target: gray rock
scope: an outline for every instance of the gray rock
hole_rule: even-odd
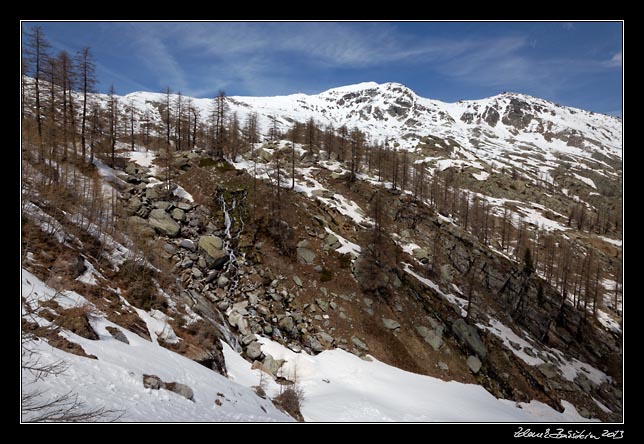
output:
[[[192,389],[188,386],[181,383],[171,382],[169,383],[165,383],[163,388],[178,394],[184,397],[189,400],[194,402],[194,393]]]
[[[485,359],[487,354],[487,350],[477,331],[476,327],[469,325],[461,317],[452,324],[452,330],[455,336],[471,350],[477,354],[481,359]]]
[[[184,202],[181,202],[177,204],[177,206],[178,208],[184,211],[189,211],[192,209],[192,205],[188,203]]]
[[[185,269],[185,268],[189,268],[193,266],[194,262],[190,259],[189,258],[185,258],[181,263],[180,266]]]
[[[325,332],[320,332],[316,335],[319,340],[328,345],[332,345],[334,340],[334,338],[330,335]]]
[[[322,346],[318,340],[312,337],[309,337],[309,345],[312,350],[319,353],[325,350],[326,349]]]
[[[557,367],[553,364],[549,362],[541,364],[538,367],[539,371],[547,378],[554,378],[558,375]]]
[[[292,278],[295,284],[299,287],[303,287],[303,284],[300,278],[296,275],[295,274]]]
[[[129,175],[136,175],[137,170],[136,165],[130,162],[127,164],[124,171]]]
[[[242,343],[245,345],[247,345],[257,340],[257,336],[254,334],[249,334],[251,335],[244,336],[242,339]]]
[[[426,249],[422,248],[418,248],[414,250],[413,250],[412,254],[414,258],[422,262],[426,262],[428,261],[430,257],[429,253]]]
[[[268,373],[275,376],[279,370],[284,361],[282,360],[275,360],[270,354],[266,354],[262,362],[262,368]]]
[[[151,200],[155,200],[159,198],[159,196],[158,191],[154,188],[147,188],[145,192],[145,197]]]
[[[480,369],[482,364],[478,357],[473,355],[467,358],[467,362],[466,362],[468,367],[474,374],[478,373]]]
[[[441,370],[446,371],[450,370],[449,369],[448,365],[445,363],[441,361],[438,362],[438,366]]]
[[[341,245],[338,239],[334,234],[330,233],[326,236],[325,241],[325,243],[329,248],[334,249],[341,247]]]
[[[195,252],[197,248],[193,241],[189,239],[184,239],[180,242],[179,246],[192,252]]]
[[[527,355],[532,357],[536,357],[534,350],[530,347],[525,346],[523,350]]]
[[[168,254],[173,255],[177,253],[177,249],[174,245],[167,243],[165,243],[163,247],[164,251],[166,251]]]
[[[367,351],[369,350],[368,346],[365,343],[355,336],[352,336],[351,339],[352,343],[357,347],[362,350]]]
[[[337,309],[337,305],[334,301],[330,301],[332,302],[329,302],[329,307],[330,305],[331,309],[335,310]]]
[[[207,284],[212,282],[218,277],[219,273],[219,272],[214,270],[210,272],[209,273],[206,279]],[[201,257],[200,259],[202,259]]]
[[[154,202],[153,206],[158,209],[166,210],[170,208],[173,205],[169,202],[165,201],[156,201],[158,202]]]
[[[176,237],[179,233],[180,229],[180,225],[170,217],[170,215],[163,210],[159,209],[151,210],[148,221],[150,225],[158,232],[169,237]]]
[[[224,288],[228,285],[229,281],[229,279],[225,276],[221,275],[217,280],[217,286],[220,288]]]
[[[442,336],[442,331],[439,329],[433,330],[423,326],[416,326],[416,330],[423,338],[435,351],[439,350],[443,343]]]
[[[197,262],[198,266],[205,269],[207,266],[206,260],[202,257],[198,257]]]
[[[106,327],[107,330],[113,338],[121,342],[129,345],[129,341],[125,335],[120,329],[113,327]]]
[[[215,268],[221,266],[229,259],[223,247],[223,241],[218,237],[210,235],[206,236],[201,236],[198,243],[199,249],[204,252],[206,256],[205,258],[207,263],[210,268]]]
[[[163,381],[158,376],[154,375],[150,375],[144,374],[143,377],[143,384],[145,388],[149,388],[153,390],[158,390],[162,387],[163,383]]]
[[[363,297],[364,302],[367,306],[368,307],[369,307],[373,304],[373,300],[369,298],[365,297],[364,299]]]
[[[315,260],[316,256],[314,252],[308,248],[298,247],[297,250],[297,256],[300,261],[306,264],[311,264]]]
[[[344,311],[340,311],[339,316],[341,319],[345,320],[349,319],[349,318]]]
[[[316,302],[320,309],[324,312],[326,312],[328,308],[328,304],[327,302],[323,300],[318,298],[317,300],[316,298]]]
[[[248,321],[244,316],[240,317],[236,325],[239,331],[242,335],[247,335],[251,334],[251,332]]]
[[[391,319],[385,318],[383,316],[382,320],[384,325],[387,329],[393,330],[398,329],[400,328],[400,324],[397,322]]]
[[[257,294],[253,293],[247,293],[247,294],[249,305],[254,306],[258,304],[258,298]]]
[[[133,215],[137,213],[140,209],[142,204],[139,198],[135,196],[131,198],[130,198],[127,205],[126,210],[127,214],[129,215]]]
[[[244,300],[233,304],[233,310],[237,311],[237,312],[242,314],[245,315],[249,312],[245,311],[248,306],[248,300]]]
[[[585,392],[591,395],[594,390],[594,384],[583,372],[579,372],[577,376],[574,379],[575,384],[582,388],[584,392]]]
[[[294,325],[293,318],[290,316],[285,316],[278,323],[279,327],[287,331],[291,331],[293,329]]]
[[[195,279],[199,279],[203,277],[203,273],[197,268],[192,268],[191,273],[192,271],[192,275]]]
[[[185,212],[182,210],[178,208],[176,208],[172,210],[172,218],[177,221],[184,221],[185,219]]]

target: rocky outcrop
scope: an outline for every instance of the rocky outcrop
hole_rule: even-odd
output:
[[[487,350],[477,331],[476,327],[467,324],[461,317],[452,323],[452,331],[457,338],[470,350],[478,355],[481,359],[485,359],[487,354]]]

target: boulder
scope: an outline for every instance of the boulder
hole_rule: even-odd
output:
[[[259,342],[255,341],[255,342],[250,343],[246,349],[246,355],[251,359],[256,359],[260,357],[262,353],[261,349],[261,345]]]
[[[325,350],[326,349],[322,346],[318,340],[310,336],[308,342],[311,349],[315,352],[319,353]]]
[[[196,252],[197,248],[195,244],[192,240],[188,239],[184,239],[180,242],[179,246],[188,250],[192,252]]]
[[[540,364],[538,367],[539,371],[547,378],[549,379],[554,378],[556,377],[558,373],[557,368],[553,363],[548,362],[546,363]]]
[[[330,233],[326,236],[325,241],[325,243],[328,247],[332,249],[336,249],[341,247],[339,240],[335,234]]]
[[[418,248],[413,250],[412,254],[414,258],[422,262],[424,262],[428,261],[430,257],[429,253],[426,249],[422,248]]]
[[[169,382],[164,384],[163,388],[178,394],[184,397],[189,400],[194,402],[194,393],[192,389],[188,386],[184,384],[180,383],[173,382]]]
[[[362,341],[358,338],[356,336],[352,336],[351,340],[353,344],[357,347],[362,350],[367,351],[369,350],[368,346]]]
[[[315,300],[315,301],[319,307],[323,312],[326,312],[328,308],[328,304],[327,302],[319,298]]]
[[[156,201],[158,202],[154,202],[153,206],[158,209],[166,210],[170,208],[173,205],[169,202],[165,201]]]
[[[278,323],[279,327],[287,331],[291,331],[293,329],[294,325],[293,318],[290,316],[284,316]]]
[[[166,242],[163,246],[164,251],[170,255],[173,255],[177,253],[177,249],[174,245],[167,243]]]
[[[144,374],[143,377],[143,384],[145,388],[149,388],[153,390],[158,390],[162,387],[163,383],[163,381],[158,376],[154,375],[150,375]]]
[[[134,215],[140,210],[142,203],[138,197],[134,196],[128,200],[126,211],[128,215]]]
[[[249,334],[251,335],[247,335],[242,338],[242,343],[245,345],[247,345],[257,340],[257,336],[254,334]]]
[[[487,354],[487,350],[480,337],[476,328],[468,324],[461,317],[452,324],[452,331],[457,338],[469,348],[469,349],[477,354],[479,358],[484,359]]]
[[[129,341],[123,332],[119,329],[114,327],[109,326],[105,328],[110,334],[113,338],[121,342],[129,345]]]
[[[159,209],[153,209],[150,213],[148,221],[150,225],[158,232],[169,237],[176,237],[179,233],[180,229],[180,225],[170,217],[170,215],[163,210]]]
[[[275,360],[270,354],[266,354],[262,362],[262,366],[263,370],[270,374],[275,376],[281,366],[285,362],[282,360]]]
[[[423,338],[435,351],[439,350],[443,343],[442,338],[442,330],[438,329],[432,330],[426,327],[422,326],[416,326],[416,330]]]
[[[303,263],[307,264],[311,264],[315,260],[316,256],[314,252],[308,248],[304,247],[298,247],[297,250],[297,256],[299,260]]]
[[[384,325],[387,329],[394,330],[400,328],[400,324],[397,322],[391,319],[385,318],[383,316],[382,320]]]
[[[480,369],[482,364],[478,357],[473,355],[468,357],[466,362],[468,367],[474,374],[478,373]]]
[[[218,237],[211,235],[201,236],[198,243],[199,249],[205,253],[205,258],[207,263],[210,268],[216,268],[224,264],[228,259],[227,254],[223,248],[223,241]]]
[[[330,346],[333,343],[334,339],[333,337],[325,332],[320,332],[316,335],[319,340],[326,344]]]
[[[184,221],[185,219],[185,212],[182,210],[178,208],[176,208],[172,210],[172,218],[177,221]]]
[[[228,285],[229,281],[229,279],[225,276],[221,275],[223,276],[219,276],[217,280],[217,286],[220,288],[224,288]]]

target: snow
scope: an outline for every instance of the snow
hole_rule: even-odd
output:
[[[523,206],[518,206],[517,209],[519,213],[523,215],[523,220],[528,223],[534,224],[535,226],[539,227],[544,230],[549,231],[564,231],[569,230],[569,228],[551,219],[545,217],[538,209],[530,208]]]
[[[478,173],[472,173],[472,175],[476,180],[480,181],[484,181],[488,179],[489,175],[490,174],[485,171],[482,171]]]
[[[78,395],[78,399],[89,409],[104,407],[117,412],[103,419],[110,420],[120,416],[119,421],[172,422],[226,422],[293,421],[290,417],[277,410],[269,400],[259,398],[250,388],[242,386],[193,361],[144,339],[100,316],[91,316],[90,323],[99,336],[99,340],[89,340],[64,330],[60,333],[69,340],[78,344],[89,354],[96,356],[97,360],[70,354],[52,347],[39,340],[28,345],[37,355],[41,365],[64,360],[68,368],[61,374],[38,380],[28,371],[22,371],[22,386],[25,391],[38,390],[44,391],[43,399],[70,392]],[[144,388],[142,380],[143,374],[158,375],[164,382],[179,382],[187,385],[194,391],[194,402],[165,389],[155,390]],[[23,270],[23,293],[46,298],[53,296],[56,292],[27,271]],[[115,340],[105,327],[115,327],[122,331],[128,340],[130,345]],[[55,300],[65,306],[70,303],[74,293],[67,293]],[[74,304],[81,302],[85,299],[79,295]],[[218,398],[222,406],[214,404]],[[22,420],[30,419],[27,413]]]
[[[412,270],[410,265],[406,263],[403,263],[404,267],[404,271],[416,278],[419,281],[429,287],[444,298],[457,307],[460,311],[461,316],[464,317],[467,315],[467,311],[465,309],[467,306],[467,300],[456,296],[450,293],[446,293],[441,290],[439,286],[432,281],[419,275]]]
[[[338,240],[342,247],[337,248],[336,251],[341,254],[351,254],[355,257],[359,256],[361,252],[361,247],[354,243],[349,241],[336,233],[329,228],[325,227],[326,232],[335,236]]]
[[[605,242],[609,243],[618,247],[621,247],[622,245],[622,240],[607,238],[609,237],[599,236],[599,238],[603,240]]]
[[[83,283],[90,285],[97,285],[98,283],[96,279],[96,274],[100,275],[95,269],[93,265],[88,261],[84,259],[84,265],[86,268],[85,272],[76,279]]]
[[[577,179],[595,189],[597,189],[596,185],[595,185],[594,181],[588,178],[575,173],[572,173]]]
[[[148,168],[152,167],[152,163],[156,157],[156,153],[149,151],[128,151],[120,154],[121,157],[129,158],[130,160],[143,167]]]
[[[177,186],[173,191],[173,195],[174,195],[182,199],[186,200],[190,202],[194,202],[194,200],[193,196],[189,193],[182,187],[178,185]]]
[[[319,422],[383,422],[387,421],[408,422],[473,422],[477,421],[514,422],[538,422],[589,421],[579,416],[571,405],[562,403],[566,410],[563,414],[540,402],[520,403],[497,399],[481,386],[441,380],[436,378],[407,372],[381,362],[371,356],[364,360],[341,349],[328,350],[314,356],[303,353],[295,353],[277,342],[261,337],[262,351],[276,359],[286,359],[280,374],[288,378],[296,378],[304,396],[301,411],[306,421]],[[259,370],[250,370],[251,366],[224,344],[224,351],[231,379],[247,386],[257,385],[259,381]],[[273,381],[269,381],[266,389],[269,396],[278,393],[279,387]]]
[[[528,342],[518,335],[510,328],[506,326],[496,319],[490,319],[489,325],[477,324],[479,328],[489,331],[493,334],[501,339],[503,343],[514,355],[518,357],[527,364],[533,366],[545,363],[542,359],[528,355],[524,350],[526,348],[532,348]],[[515,349],[510,342],[513,342],[519,345],[519,350]]]

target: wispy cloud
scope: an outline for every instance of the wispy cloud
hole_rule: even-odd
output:
[[[621,51],[608,60],[587,60],[571,58],[548,58],[534,53],[533,37],[519,33],[478,36],[441,36],[434,34],[405,33],[404,28],[388,23],[223,23],[140,23],[129,27],[132,50],[138,52],[142,61],[154,75],[160,88],[166,85],[190,95],[207,96],[215,94],[218,89],[233,86],[236,90],[259,95],[294,91],[298,84],[309,90],[312,83],[301,80],[304,72],[328,73],[328,78],[340,70],[395,68],[399,71],[425,69],[451,79],[473,85],[552,96],[573,82],[573,78],[580,73],[621,66]]]
[[[610,60],[606,61],[605,64],[608,67],[614,67],[621,68],[622,66],[622,51],[619,51],[612,56]]]

